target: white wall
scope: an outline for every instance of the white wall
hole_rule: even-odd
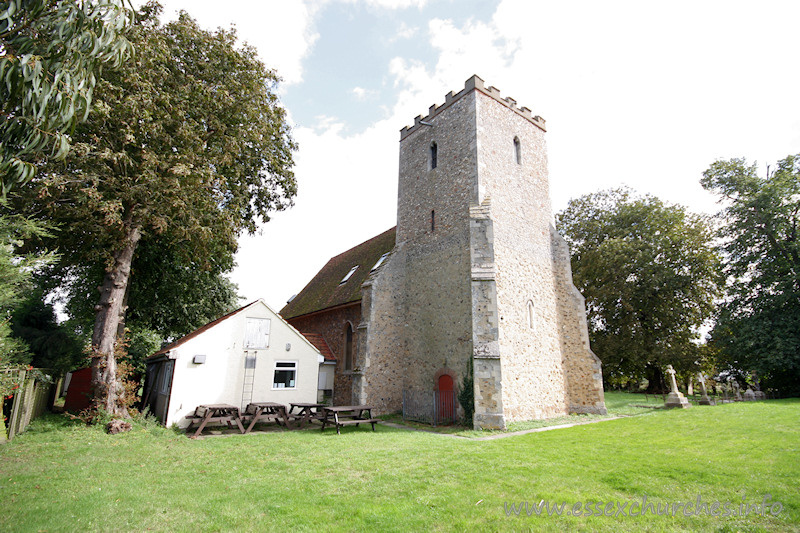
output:
[[[294,402],[316,402],[320,354],[310,343],[260,300],[170,351],[171,357],[176,357],[170,403],[166,420],[166,426],[176,423],[181,427],[186,427],[189,422],[184,417],[192,414],[197,406],[203,404],[226,403],[243,408],[242,397],[245,369],[245,351],[256,356],[252,402],[273,401],[287,405]],[[245,350],[244,343],[247,317],[266,318],[271,319],[269,345],[266,349]],[[276,361],[296,361],[298,365],[295,388],[273,389],[273,379]],[[195,355],[206,355],[206,361],[201,365],[192,362]]]

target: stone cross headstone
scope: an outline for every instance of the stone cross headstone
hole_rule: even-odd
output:
[[[673,365],[669,364],[666,371],[669,374],[670,378],[671,392],[679,392],[675,376],[676,372],[672,366]]]
[[[699,405],[715,405],[714,401],[713,401],[708,397],[704,374],[698,372],[698,381],[700,385],[701,393],[701,398],[699,401]]]
[[[667,366],[667,372],[670,377],[671,390],[665,402],[665,407],[670,408],[688,408],[691,406],[688,401],[677,388],[677,383],[675,377],[675,371],[671,364]]]

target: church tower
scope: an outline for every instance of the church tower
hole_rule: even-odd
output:
[[[549,193],[544,121],[474,75],[457,94],[448,93],[442,105],[430,107],[427,117],[417,116],[412,126],[401,129],[396,244],[387,263],[364,283],[359,341],[365,364],[353,394],[354,400],[392,410],[400,408],[403,391],[459,389],[466,375],[473,375],[476,428],[505,428],[508,422],[561,416],[570,413],[605,413],[600,363],[589,347],[584,300],[572,283],[568,247],[554,229]]]

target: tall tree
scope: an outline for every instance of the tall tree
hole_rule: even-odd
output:
[[[239,306],[236,286],[226,277],[234,265],[234,249],[226,242],[212,248],[204,258],[191,257],[189,247],[169,241],[165,235],[151,235],[138,246],[131,268],[131,277],[125,297],[125,305],[128,309],[120,326],[150,330],[158,333],[163,340],[180,337]],[[36,280],[46,292],[57,291],[67,313],[73,321],[91,331],[95,316],[95,299],[97,283],[103,274],[104,264],[74,265],[61,263],[54,265]]]
[[[115,347],[134,257],[140,243],[156,236],[184,249],[201,265],[209,261],[220,245],[235,249],[237,236],[244,230],[255,231],[259,220],[269,220],[268,212],[287,208],[296,192],[292,156],[295,145],[275,91],[279,78],[262,64],[251,47],[237,48],[235,31],[204,31],[184,12],[178,20],[162,26],[158,21],[160,6],[153,1],[142,8],[128,37],[137,49],[136,60],[104,74],[95,91],[95,112],[76,130],[73,149],[64,164],[54,166],[30,183],[20,198],[20,205],[61,224],[60,242],[64,260],[73,265],[103,264],[104,270],[93,330],[93,380],[97,405],[114,414],[125,414],[119,403],[121,388],[116,376]]]
[[[30,363],[31,355],[24,341],[12,335],[11,320],[14,310],[25,300],[27,292],[32,288],[32,273],[54,259],[52,254],[23,254],[19,250],[24,241],[33,236],[46,237],[47,233],[43,226],[28,218],[8,212],[8,208],[0,200],[0,365]]]
[[[592,348],[602,360],[606,377],[610,382],[623,383],[630,379],[649,378],[651,385],[660,385],[662,367],[672,363],[676,368],[691,369],[698,354],[696,342],[699,338],[699,329],[712,315],[719,279],[719,257],[712,245],[712,232],[705,218],[689,213],[682,206],[669,205],[652,196],[637,197],[629,189],[616,189],[590,194],[571,200],[566,209],[557,215],[558,228],[570,245],[574,282],[586,298]]]
[[[79,121],[85,120],[89,112],[95,82],[103,64],[118,65],[131,53],[130,44],[122,34],[133,12],[126,8],[123,0],[8,0],[0,3],[0,195],[4,197],[11,188],[32,178],[36,162],[46,156],[58,158],[65,156],[69,148],[69,133]]]
[[[714,162],[704,173],[701,183],[706,189],[719,195],[724,208],[719,215],[724,223],[719,227],[728,278],[727,297],[722,305],[712,338],[727,364],[736,369],[757,372],[765,385],[790,394],[800,394],[800,245],[798,231],[800,224],[800,154],[787,156],[773,169],[768,168],[765,176],[759,176],[756,164],[748,164],[745,159],[734,159]]]
[[[30,364],[37,368],[51,369],[63,373],[73,369],[84,359],[83,345],[70,328],[65,324],[59,324],[53,306],[44,302],[44,295],[39,291],[34,290],[29,293],[24,301],[13,312],[11,327],[13,335],[26,343],[32,355]]]

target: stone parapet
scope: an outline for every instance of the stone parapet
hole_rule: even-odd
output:
[[[472,91],[478,91],[494,99],[499,103],[530,122],[545,132],[545,119],[538,115],[534,116],[528,107],[517,107],[516,101],[510,97],[503,98],[498,88],[492,86],[486,87],[483,80],[476,75],[472,75],[465,83],[465,88],[455,94],[451,91],[445,95],[445,102],[440,105],[432,105],[429,109],[429,113],[424,117],[420,115],[416,117],[412,126],[406,126],[400,130],[400,141],[404,140],[407,136],[421,128],[428,127],[437,116],[465,95]]]

